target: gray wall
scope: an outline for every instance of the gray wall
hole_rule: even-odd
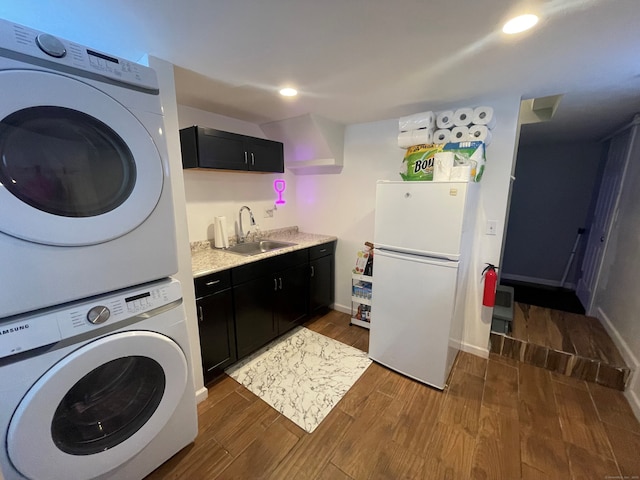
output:
[[[546,145],[532,145],[519,148],[517,156],[515,174],[502,268],[502,278],[520,280],[555,286],[559,285],[579,228],[588,227],[593,193],[599,183],[599,171],[603,148],[601,144],[595,142]],[[577,282],[581,257],[576,255],[565,286],[570,287]],[[580,247],[585,247],[586,235],[582,236]]]

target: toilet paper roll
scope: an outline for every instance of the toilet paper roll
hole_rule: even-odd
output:
[[[454,165],[455,154],[452,152],[439,152],[434,155],[434,166],[433,181],[437,182],[450,181],[451,172]]]
[[[468,164],[466,165],[460,165],[452,167],[450,175],[450,181],[465,182],[469,182],[471,179],[471,174],[472,166]]]
[[[427,144],[433,144],[433,130],[429,129],[420,129],[418,130],[414,130],[410,133],[412,133],[412,145]]]
[[[444,111],[439,113],[436,118],[436,129],[449,129],[454,126],[453,121],[454,116],[454,112],[450,110]]]
[[[459,126],[452,129],[451,132],[450,142],[463,142],[470,141],[469,128],[465,126]]]
[[[406,131],[404,132],[400,132],[398,135],[398,146],[405,149],[408,148],[413,145],[412,140],[412,131]]]
[[[399,119],[399,131],[409,131],[426,128],[431,130],[435,125],[435,115],[432,111],[428,111],[403,117]]]
[[[462,108],[455,111],[453,121],[455,126],[467,126],[472,123],[473,115],[473,108]]]
[[[433,137],[433,142],[437,144],[442,144],[449,143],[449,142],[451,138],[451,131],[448,129],[439,129],[434,132]]]
[[[469,134],[471,141],[481,141],[485,143],[485,145],[490,145],[492,138],[492,134],[487,125],[474,125],[469,128]]]
[[[492,107],[485,106],[475,107],[473,115],[472,123],[478,125],[486,125],[489,129],[493,129],[496,122],[496,118]]]

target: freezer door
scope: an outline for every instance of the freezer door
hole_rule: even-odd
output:
[[[400,373],[440,389],[444,388],[453,360],[460,347],[459,340],[453,339],[451,329],[455,300],[458,269],[458,262],[436,260],[416,256],[392,253],[376,249],[374,274],[370,332],[369,357],[374,360]]]
[[[467,192],[470,184],[461,182],[395,182],[381,181],[377,183],[374,240],[376,247],[410,253],[458,260],[460,256],[460,249]]]

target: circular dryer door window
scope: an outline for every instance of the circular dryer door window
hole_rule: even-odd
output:
[[[132,112],[107,94],[90,85],[62,75],[47,72],[14,70],[0,72],[0,90],[4,92],[0,110],[0,204],[7,207],[0,210],[0,231],[22,239],[42,244],[68,246],[88,245],[106,242],[124,235],[143,223],[156,206],[162,192],[164,177],[163,163],[152,137]]]
[[[180,347],[171,339],[158,333],[145,331],[130,331],[106,336],[85,345],[58,362],[31,387],[16,410],[9,425],[7,446],[10,459],[18,471],[27,478],[68,478],[69,471],[79,478],[94,478],[119,467],[138,453],[154,439],[172,416],[184,394],[188,376],[186,359]]]

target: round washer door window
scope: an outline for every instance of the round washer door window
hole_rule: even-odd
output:
[[[69,471],[75,472],[79,478],[92,478],[106,473],[128,461],[152,441],[172,416],[185,390],[187,382],[187,361],[180,347],[170,338],[154,332],[137,331],[112,334],[85,345],[58,362],[37,381],[27,393],[13,415],[8,431],[8,454],[16,469],[27,478],[64,478]]]
[[[62,75],[44,72],[12,70],[0,72],[0,88],[3,92],[3,101],[0,107],[0,204],[7,207],[0,210],[0,231],[25,240],[50,245],[73,246],[97,244],[115,239],[131,231],[145,221],[157,204],[162,192],[164,177],[162,160],[151,135],[130,111],[112,97],[92,86]]]

